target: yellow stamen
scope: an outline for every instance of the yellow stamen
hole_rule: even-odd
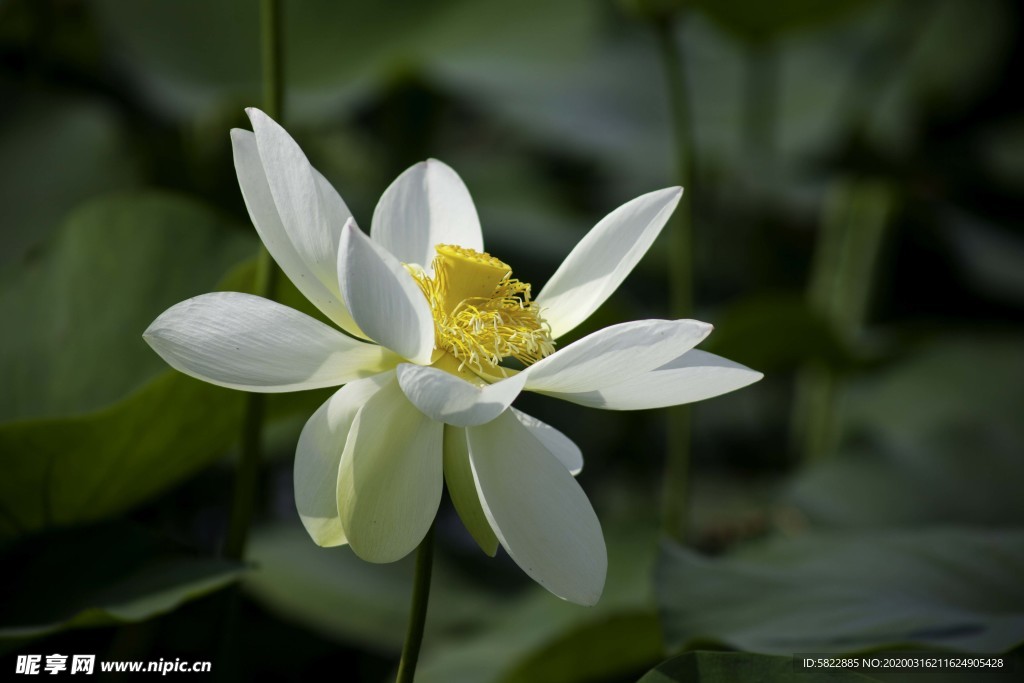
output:
[[[448,353],[459,361],[458,372],[468,368],[481,373],[492,372],[503,358],[512,357],[528,365],[555,351],[550,330],[530,296],[530,285],[511,278],[511,268],[497,258],[466,248],[450,245],[437,245],[433,278],[420,268],[407,266],[429,302],[435,323],[435,348]]]

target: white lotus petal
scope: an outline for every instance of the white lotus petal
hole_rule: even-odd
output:
[[[428,302],[412,277],[396,258],[361,232],[350,219],[343,231],[339,249],[338,273],[344,300],[360,328],[374,340],[413,362],[423,364],[429,363],[434,343],[434,325]]]
[[[569,345],[529,367],[523,374],[528,374],[525,389],[557,395],[590,391],[621,382],[658,367],[683,354],[706,337],[713,327],[709,324],[692,320],[640,320],[607,327]]]
[[[682,195],[682,187],[672,187],[643,195],[619,207],[599,222],[574,248],[536,298],[546,320],[551,326],[553,338],[558,338],[573,329],[591,315],[618,287],[647,251],[676,207]]]
[[[401,359],[382,347],[358,341],[294,309],[253,295],[233,292],[217,292],[199,296],[177,304],[160,315],[143,334],[146,341],[168,364],[186,374],[220,386],[258,392],[281,392],[335,386],[393,368]]]
[[[236,173],[252,220],[262,240],[276,261],[300,291],[342,328],[358,336],[363,336],[341,299],[337,278],[337,252],[341,229],[351,214],[335,190],[310,164],[294,140],[275,122],[257,109],[247,109],[255,131],[232,130],[232,136]]]
[[[515,416],[552,454],[556,456],[573,476],[577,475],[582,471],[584,462],[582,452],[578,446],[568,437],[560,431],[536,418],[513,408],[512,411]]]
[[[436,159],[430,159],[413,166],[401,174],[386,190],[377,204],[372,220],[370,236],[402,262],[418,264],[430,271],[435,245],[440,244],[452,244],[483,252],[483,243],[479,219],[471,197],[464,183],[454,170]]]
[[[342,301],[334,269],[328,274],[314,272],[292,242],[281,221],[266,177],[258,150],[255,135],[249,131],[234,129],[231,134],[236,172],[241,190],[251,219],[262,241],[275,261],[303,295],[343,329],[355,335],[364,337]],[[318,184],[327,184],[320,175],[314,171]]]
[[[509,411],[489,423],[467,429],[471,465],[483,509],[498,539],[516,563],[529,575],[554,594],[567,600],[584,605],[595,605],[602,592],[607,570],[607,555],[600,524],[584,492],[562,463]]]
[[[349,543],[355,553],[365,560],[375,562],[394,562],[412,551],[424,537],[432,523],[439,505],[443,487],[442,424],[431,420],[406,400],[396,381],[390,381],[367,401],[354,420],[341,460],[338,482],[338,503],[343,527]]]
[[[431,419],[461,427],[474,426],[494,419],[510,405],[522,390],[527,377],[521,373],[489,385],[477,386],[448,372],[431,367],[406,364],[400,364],[397,373],[399,383],[409,400]]]
[[[459,516],[467,530],[485,553],[492,557],[497,553],[498,540],[491,528],[481,505],[470,463],[466,429],[448,425],[444,431],[444,476],[451,500]]]
[[[662,366],[619,383],[580,393],[559,393],[558,398],[591,407],[614,410],[635,410],[657,408],[694,402],[727,393],[747,386],[761,379],[763,374],[740,364],[704,351],[694,349]]]
[[[337,488],[339,465],[351,425],[359,409],[380,387],[393,378],[393,372],[387,372],[347,384],[330,397],[306,423],[299,438],[294,465],[294,490],[297,509],[303,524],[309,534],[318,545],[326,547],[342,545],[347,542],[338,511]]]

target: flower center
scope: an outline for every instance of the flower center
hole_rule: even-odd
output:
[[[554,352],[554,345],[548,324],[543,320],[535,303],[530,299],[530,285],[511,278],[511,268],[497,258],[463,247],[442,244],[435,247],[437,255],[433,262],[433,278],[417,266],[407,266],[429,302],[435,325],[435,348],[448,353],[459,361],[458,369],[470,368],[476,372],[490,374],[504,358],[512,357],[528,365]]]

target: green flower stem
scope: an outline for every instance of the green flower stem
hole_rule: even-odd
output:
[[[241,454],[237,470],[230,520],[224,551],[226,558],[243,560],[256,500],[262,456],[262,429],[266,408],[266,397],[262,394],[251,393],[246,396],[241,442]],[[283,115],[283,94],[282,21],[280,0],[264,0],[261,4],[264,107],[267,114],[280,123]],[[272,300],[275,294],[278,270],[265,247],[261,247],[257,259],[255,294]]]
[[[860,344],[885,233],[895,207],[895,194],[889,186],[878,181],[842,180],[833,186],[824,207],[820,234],[813,260],[808,295],[810,305],[829,322],[846,346],[854,349]],[[841,384],[835,370],[817,360],[803,368],[798,378],[792,425],[792,431],[797,450],[805,462],[823,458],[834,452],[838,437],[836,426],[836,397]]]
[[[685,194],[669,225],[669,270],[671,315],[675,318],[686,318],[692,316],[693,302],[693,235],[691,206],[694,151],[682,55],[674,35],[674,22],[670,14],[651,19],[664,72],[674,134],[677,182],[685,188]],[[667,409],[667,450],[663,481],[663,527],[666,534],[677,541],[682,541],[686,531],[690,460],[690,409],[687,405]]]
[[[778,96],[780,73],[779,57],[775,45],[767,42],[755,42],[745,46],[743,125],[744,147],[758,173],[766,173],[773,157],[777,132],[778,112]]]
[[[261,21],[263,88],[264,110],[267,115],[281,123],[284,116],[284,66],[282,45],[283,27],[282,4],[281,0],[261,0]]]
[[[412,683],[414,677],[423,637],[428,606],[433,560],[434,526],[432,524],[417,551],[410,617],[397,674],[396,683]]]

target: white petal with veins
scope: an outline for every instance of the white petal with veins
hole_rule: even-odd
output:
[[[434,323],[428,302],[412,277],[395,257],[360,231],[350,219],[343,230],[339,248],[337,269],[344,301],[359,326],[370,338],[415,363],[426,364],[430,362],[434,343]]]
[[[456,172],[447,165],[434,158],[416,164],[401,174],[385,191],[375,208],[370,232],[372,239],[387,249],[400,261],[419,265],[430,271],[436,244],[451,244],[483,252],[483,242],[479,219],[474,205],[466,186]]]
[[[340,462],[352,423],[359,410],[386,382],[393,381],[393,373],[388,372],[347,384],[330,397],[307,421],[300,435],[294,463],[294,490],[297,508],[301,521],[315,543],[324,547],[342,545],[347,543],[338,508],[337,485]]]
[[[235,168],[241,190],[251,219],[263,243],[281,269],[305,297],[345,330],[358,335],[358,329],[341,299],[336,274],[332,273],[328,282],[324,282],[308,265],[292,243],[282,223],[271,193],[258,151],[254,134],[249,131],[234,129],[231,133]]]
[[[362,336],[341,300],[337,274],[337,254],[341,230],[352,214],[332,186],[312,167],[299,147],[281,126],[257,109],[251,108],[247,110],[255,132],[234,131],[232,135],[238,176],[251,217],[267,247],[289,277],[303,293],[309,292],[310,300],[348,332]],[[259,160],[253,158],[253,150]]]
[[[488,385],[476,386],[448,372],[431,367],[403,364],[398,367],[398,381],[409,400],[432,419],[461,427],[471,426],[490,421],[506,409],[520,393],[527,378],[521,373]]]
[[[342,525],[350,546],[357,555],[367,561],[383,563],[400,559],[417,547],[431,526],[439,505],[443,487],[442,424],[429,419],[406,399],[396,381],[391,380],[366,402],[353,422],[340,462],[337,499]]]
[[[585,337],[567,346],[526,369],[523,374],[529,374],[525,389],[558,396],[565,393],[586,392],[627,380],[664,364],[695,346],[710,333],[712,325],[692,320],[641,320],[610,326]]]
[[[664,365],[624,381],[581,393],[560,393],[557,398],[592,407],[611,410],[634,410],[658,408],[689,403],[710,398],[745,387],[761,379],[763,374],[740,364],[704,351],[693,349]]]
[[[282,392],[335,386],[393,368],[401,359],[380,346],[358,341],[296,310],[254,295],[232,292],[217,292],[198,296],[175,305],[160,315],[143,334],[145,340],[168,364],[189,375],[220,386],[257,392]]]
[[[482,506],[496,536],[512,558],[528,575],[557,596],[582,605],[595,605],[602,591],[607,571],[607,555],[600,524],[583,490],[561,462],[509,411],[491,422],[467,429],[471,464]]]
[[[682,187],[672,187],[643,195],[621,206],[600,221],[576,246],[536,297],[555,339],[570,331],[590,316],[619,286],[651,246],[682,197]]]
[[[577,475],[582,471],[584,463],[581,450],[571,439],[558,430],[536,418],[513,408],[512,411],[515,416],[552,454],[556,456],[573,476]]]

